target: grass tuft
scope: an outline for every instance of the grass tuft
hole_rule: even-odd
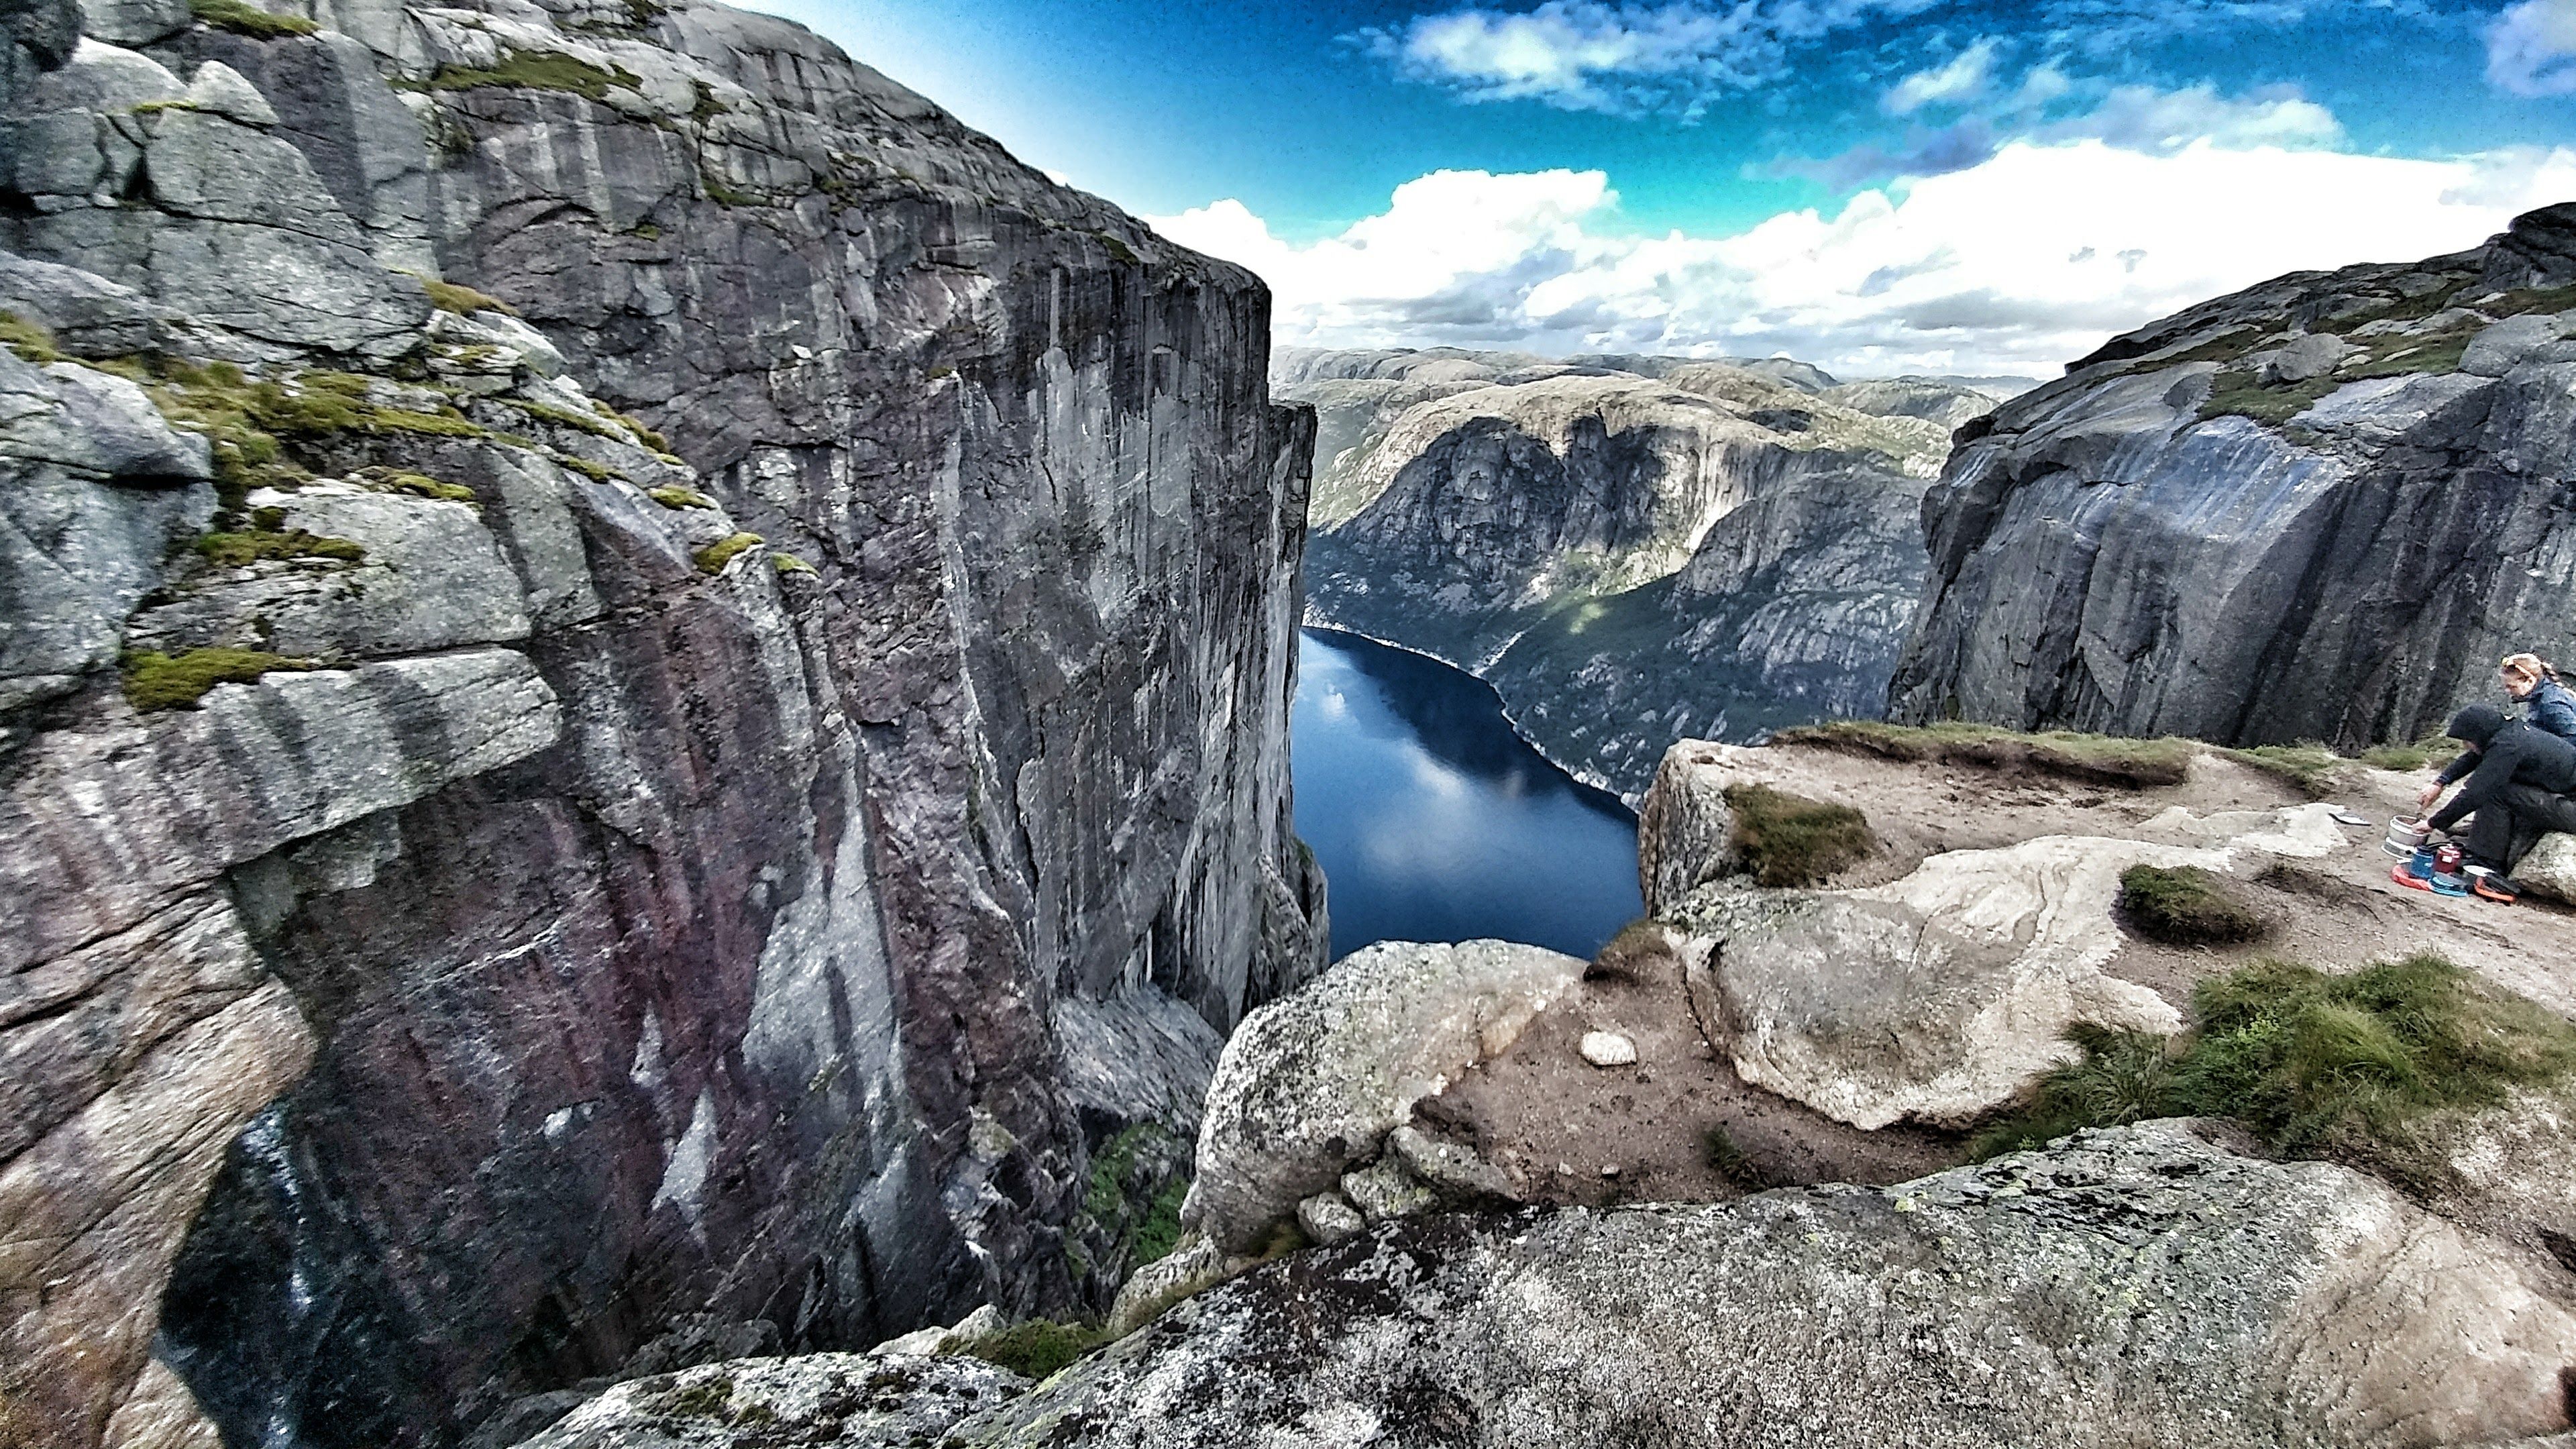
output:
[[[773,552],[773,564],[776,572],[782,575],[795,574],[815,575],[818,571],[810,563],[798,556],[784,551]]]
[[[2431,1111],[2498,1106],[2512,1088],[2556,1081],[2576,1070],[2576,1026],[2525,998],[2494,987],[2436,955],[2420,954],[2336,976],[2290,962],[2264,961],[2201,982],[2193,996],[2200,1027],[2177,1043],[2149,1034],[2080,1027],[2069,1034],[2083,1056],[2043,1076],[2021,1109],[1978,1136],[1971,1150],[1978,1159],[2036,1146],[2080,1128],[2117,1125],[2160,1116],[2196,1115],[2234,1119],[2277,1150],[2293,1155],[2403,1156],[2413,1121]]]
[[[2270,775],[2312,799],[2322,799],[2332,793],[2341,770],[2350,762],[2319,742],[2307,741],[2292,745],[2261,745],[2221,751],[2229,758]]]
[[[65,360],[51,331],[39,323],[0,309],[0,345],[5,345],[23,360],[35,366]]]
[[[271,13],[240,0],[190,0],[190,8],[195,19],[217,29],[258,39],[267,40],[313,35],[318,29],[314,22],[298,16]]]
[[[712,575],[719,573],[737,555],[749,548],[761,545],[765,540],[759,535],[743,532],[738,532],[694,554],[694,562],[702,573]]]
[[[1703,1157],[1709,1167],[1730,1183],[1749,1192],[1762,1191],[1774,1185],[1759,1165],[1737,1145],[1723,1125],[1712,1125],[1703,1136]]]
[[[1611,979],[1635,983],[1646,979],[1646,968],[1651,961],[1667,955],[1669,950],[1666,928],[1652,917],[1641,917],[1627,924],[1594,956],[1585,973],[1586,979]]]
[[[677,486],[651,488],[647,496],[663,507],[674,510],[691,509],[713,509],[717,506],[711,498],[695,490]]]
[[[1849,806],[1813,800],[1758,784],[1729,787],[1724,796],[1732,814],[1731,846],[1737,861],[1765,887],[1793,887],[1815,885],[1868,857],[1878,845],[1862,812]]]
[[[521,315],[513,306],[476,289],[462,284],[421,276],[420,281],[437,309],[460,315],[469,315],[478,311],[491,311],[514,317]]]
[[[192,649],[173,657],[154,650],[130,653],[121,661],[126,695],[135,709],[142,712],[195,707],[204,694],[220,683],[253,683],[268,671],[305,671],[316,667],[314,663],[256,651],[224,648]]]
[[[2409,744],[2396,744],[2376,746],[2364,751],[2360,758],[2363,763],[2377,769],[2408,773],[2423,769],[2439,756],[2457,747],[2437,736]]]
[[[2229,880],[2192,865],[2169,868],[2143,864],[2130,867],[2121,876],[2120,906],[2139,933],[2157,941],[2185,945],[2244,942],[2261,938],[2268,924],[2238,893]]]
[[[1924,726],[1906,726],[1873,721],[1844,720],[1780,730],[1771,736],[1771,743],[1814,746],[1902,761],[1974,764],[1997,769],[2024,767],[2100,785],[2141,788],[2178,784],[2187,779],[2195,745],[2180,738],[2137,739],[2062,731],[2029,735],[1995,726],[1953,722]]]
[[[610,87],[639,90],[641,78],[621,66],[605,69],[562,52],[512,50],[507,51],[495,66],[485,69],[442,65],[425,85],[432,90],[460,90],[493,87],[511,87],[560,91],[578,94],[595,102],[604,100]]]
[[[195,551],[217,567],[240,568],[267,561],[316,559],[342,563],[357,563],[365,558],[365,548],[350,540],[314,534],[302,529],[255,528],[242,531],[216,531],[200,536],[194,543]]]

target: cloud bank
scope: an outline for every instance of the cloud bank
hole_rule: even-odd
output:
[[[1450,344],[1518,347],[1545,353],[1603,350],[1796,356],[1854,376],[1914,371],[2048,375],[2120,330],[2287,271],[2420,257],[2474,245],[2528,208],[2576,196],[2576,150],[2507,151],[2454,160],[2416,160],[2208,140],[2133,150],[2090,136],[2013,139],[1974,164],[1902,185],[1863,191],[1833,211],[1787,211],[1735,235],[1638,237],[1620,232],[1616,195],[1602,171],[1434,172],[1398,187],[1387,210],[1310,246],[1283,242],[1235,200],[1148,221],[1173,239],[1249,266],[1272,284],[1281,342],[1331,346]],[[2134,130],[2170,142],[2172,129],[2148,117]]]
[[[2526,0],[2507,9],[2486,32],[2488,80],[2509,93],[2530,97],[2576,93],[2576,0]]]

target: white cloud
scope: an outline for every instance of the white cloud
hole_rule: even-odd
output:
[[[1273,284],[1279,340],[1308,345],[1462,344],[1525,347],[1539,352],[1658,351],[1705,355],[1788,353],[1852,375],[1923,371],[2049,375],[2117,331],[2287,271],[2428,256],[2476,244],[2523,210],[2576,195],[2576,151],[2513,151],[2444,162],[2267,147],[2232,149],[2201,140],[2159,154],[2086,139],[2012,142],[1975,167],[1855,197],[1834,213],[1789,211],[1730,237],[1620,235],[1608,178],[1600,172],[1438,172],[1399,187],[1387,211],[1312,246],[1289,246],[1235,201],[1151,221],[1173,239],[1246,263]]]
[[[2576,0],[2527,0],[2504,11],[2486,32],[2489,83],[2514,94],[2531,97],[2565,94],[2576,90]]]
[[[2182,90],[2160,91],[2140,84],[2113,88],[2096,109],[2084,115],[2037,128],[2033,134],[2043,140],[2096,138],[2125,149],[2170,152],[2201,141],[2225,147],[2284,146],[2327,146],[2343,140],[2344,130],[2329,109],[2305,99],[2294,87],[2269,87],[2236,100],[2220,95],[2212,84],[2205,82]]]
[[[1969,46],[1945,65],[1907,75],[1885,94],[1881,108],[1894,115],[1909,115],[1929,104],[1957,103],[1983,94],[1989,82],[1998,41],[1986,37]]]
[[[1605,0],[1546,0],[1531,11],[1506,11],[1475,4],[1410,20],[1399,26],[1366,28],[1351,37],[1409,79],[1451,86],[1469,100],[1535,99],[1560,108],[1628,113],[1668,109],[1695,116],[1716,94],[1759,87],[1785,75],[1789,50],[1880,15],[1911,15],[1942,0],[1665,0],[1664,4],[1609,3]]]

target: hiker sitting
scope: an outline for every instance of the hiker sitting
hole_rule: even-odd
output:
[[[2545,832],[2576,831],[2576,801],[2567,797],[2576,790],[2576,745],[2522,721],[2509,721],[2492,705],[2472,705],[2456,713],[2446,733],[2469,747],[2419,799],[2428,808],[2448,783],[2465,779],[2456,796],[2427,822],[2433,829],[2447,831],[2469,818],[2466,854],[2480,896],[2509,901],[2517,892],[2507,873]]]
[[[2576,693],[2572,693],[2559,679],[2554,670],[2535,655],[2522,653],[2506,657],[2500,664],[2500,677],[2507,694],[2523,707],[2523,720],[2560,738],[2576,741]]]

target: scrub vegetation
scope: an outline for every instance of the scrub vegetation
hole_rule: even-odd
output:
[[[2069,1132],[2165,1116],[2215,1116],[2238,1122],[2274,1150],[2291,1156],[2383,1159],[2406,1156],[2413,1124],[2430,1112],[2498,1106],[2512,1088],[2557,1081],[2576,1069],[2576,1026],[2535,1003],[2494,987],[2436,955],[2420,954],[2339,976],[2272,959],[2203,981],[2193,992],[2197,1028],[2178,1039],[2081,1025],[2069,1034],[2082,1057],[2045,1075],[2022,1107],[1978,1136],[1972,1150],[1978,1159],[2038,1146]]]
[[[1818,884],[1869,857],[1878,845],[1863,813],[1853,807],[1809,799],[1758,784],[1729,787],[1724,794],[1732,816],[1731,847],[1737,861],[1765,887],[1798,887]]]
[[[2239,893],[2228,879],[2196,866],[2166,867],[2140,864],[2122,872],[2120,906],[2132,927],[2152,940],[2181,945],[2236,943],[2259,939],[2268,929],[2267,922]]]
[[[2195,744],[2179,738],[2135,739],[2071,732],[2025,734],[1994,726],[1949,722],[1924,727],[1850,720],[1784,729],[1772,735],[1772,743],[1815,746],[1906,762],[1970,763],[1995,768],[2023,767],[2097,784],[2139,788],[2179,784],[2187,778]]]
[[[213,28],[258,39],[267,40],[313,35],[318,27],[311,21],[299,16],[275,14],[238,0],[190,0],[190,9],[195,18]]]

